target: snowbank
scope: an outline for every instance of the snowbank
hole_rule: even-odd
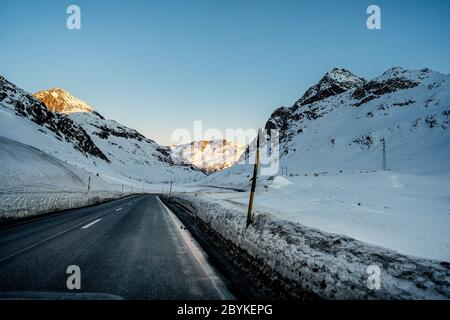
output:
[[[283,277],[287,286],[292,286],[292,291],[299,287],[325,299],[450,299],[450,263],[410,257],[391,250],[367,244],[348,237],[324,232],[289,221],[284,221],[264,213],[256,213],[256,221],[246,230],[245,227],[246,217],[244,212],[209,201],[201,200],[194,196],[183,195],[174,199],[190,211],[192,215],[200,219],[210,228],[235,245],[244,250],[251,256]],[[367,283],[369,277],[368,266],[378,266],[381,271],[381,287],[378,291],[369,289]]]
[[[32,147],[4,137],[0,137],[0,220],[20,218],[38,214],[90,205],[104,201],[121,197],[126,195],[122,190],[122,185],[118,185],[69,164]],[[88,193],[88,184],[91,188]]]
[[[56,192],[52,194],[47,192],[25,193],[0,193],[0,202],[1,206],[0,211],[0,221],[22,218],[42,214],[92,205],[111,200],[117,199],[125,196],[126,195],[118,192],[93,192],[89,194],[84,193]]]

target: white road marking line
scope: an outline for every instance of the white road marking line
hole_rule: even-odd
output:
[[[175,225],[177,230],[181,235],[182,240],[185,242],[186,246],[190,249],[193,256],[213,285],[217,292],[223,300],[229,300],[234,298],[228,291],[225,285],[215,271],[209,264],[206,258],[206,254],[197,242],[183,224],[173,212],[163,203],[159,197],[156,197],[160,204],[165,210]],[[183,232],[181,231],[181,227],[183,227]]]
[[[115,211],[109,211],[107,212],[99,215],[93,218],[86,221],[84,221],[73,226],[69,228],[38,241],[28,246],[3,257],[0,257],[0,263],[4,262],[20,254],[30,250],[44,243],[56,238],[73,230],[78,228],[83,225],[86,224],[87,221],[91,221],[97,218],[105,216]],[[50,217],[45,217],[36,219],[36,221],[40,221],[42,219],[47,219]],[[28,222],[23,222],[23,224],[27,223]],[[50,218],[52,218],[51,215]]]
[[[100,221],[102,219],[98,219],[94,221],[93,221],[90,223],[82,227],[81,229],[86,229]]]
[[[0,262],[3,262],[11,258],[27,251],[42,244],[69,232],[87,223],[84,221],[82,222],[77,224],[69,228],[50,236],[34,243],[9,255],[4,257],[0,257]],[[109,211],[106,213],[98,216],[88,220],[89,221],[90,221],[97,218],[101,216],[105,216],[113,212]]]
[[[119,208],[115,210],[117,212],[123,209],[121,208]]]

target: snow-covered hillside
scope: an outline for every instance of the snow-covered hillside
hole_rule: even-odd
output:
[[[363,241],[388,247],[404,253],[450,261],[450,238],[447,231],[450,226],[450,200],[448,193],[450,186],[450,76],[426,69],[416,71],[392,68],[373,80],[366,81],[342,69],[332,69],[319,83],[310,89],[290,108],[283,107],[276,110],[267,122],[266,129],[280,129],[280,155],[278,176],[260,177],[255,203],[259,210],[326,231],[344,234]],[[199,184],[247,189],[250,184],[252,165],[237,165],[202,179]],[[247,196],[233,194],[227,195],[213,196],[224,199],[245,210]]]
[[[205,175],[196,168],[184,160],[176,163],[172,160],[171,151],[169,147],[162,146],[145,137],[135,130],[126,127],[113,120],[108,120],[104,118],[97,112],[92,113],[74,113],[67,116],[73,121],[81,126],[89,135],[97,146],[104,151],[110,161],[112,166],[124,176],[134,180],[141,181],[148,183],[162,182],[166,182],[177,179],[182,180],[193,181]]]
[[[172,160],[170,154],[170,148],[159,145],[151,140],[147,139],[136,131],[121,125],[114,121],[104,119],[98,112],[72,113],[68,114],[49,111],[43,102],[9,82],[4,78],[0,76],[0,135],[34,147],[61,160],[95,174],[113,179],[118,183],[137,184],[167,182],[176,178],[183,177],[189,180],[193,180],[204,175],[190,164],[175,164]],[[79,107],[70,104],[80,101],[69,94],[53,95],[53,90],[46,93],[54,99],[61,98],[56,104],[64,107],[63,101],[68,98],[71,110],[82,109],[83,105]],[[39,96],[45,101],[45,92],[41,92]]]
[[[321,172],[333,172],[383,168],[383,138],[386,146],[386,164],[388,169],[398,172],[428,174],[446,172],[450,172],[449,154],[450,144],[450,76],[428,70],[412,71],[395,68],[387,71],[381,76],[337,95],[332,95],[308,104],[296,104],[292,107],[276,110],[266,124],[267,129],[281,129],[281,139],[282,165],[287,166],[289,173],[297,174]],[[320,91],[315,96],[322,96]]]
[[[289,175],[350,173],[365,170],[386,170],[410,174],[438,174],[450,172],[450,129],[450,75],[446,75],[426,69],[415,71],[393,68],[371,81],[360,80],[353,82],[354,86],[348,85],[348,75],[344,83],[352,89],[330,96],[328,86],[343,87],[337,82],[341,79],[332,75],[336,72],[342,73],[342,69],[333,69],[318,83],[329,83],[325,88],[326,93],[316,89],[318,85],[311,87],[299,101],[289,108],[281,107],[274,112],[266,123],[266,129],[276,129],[280,131],[280,156],[279,167],[287,169]],[[238,166],[202,180],[220,180],[224,182],[234,174],[241,175],[243,170],[251,171],[252,167]],[[231,177],[230,182],[239,182],[239,177]],[[304,104],[305,99],[315,102]],[[254,149],[255,141],[249,148]],[[383,139],[385,148],[383,153]],[[249,154],[254,157],[254,152]]]
[[[181,162],[186,161],[192,164],[206,173],[216,172],[232,166],[238,162],[246,148],[246,146],[241,144],[225,140],[214,140],[210,141],[202,141],[192,142],[188,144],[173,146],[172,151],[173,156]]]

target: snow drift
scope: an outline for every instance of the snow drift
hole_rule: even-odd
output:
[[[295,295],[296,290],[304,290],[324,299],[450,299],[450,263],[434,260],[414,258],[390,250],[364,243],[342,235],[328,233],[292,222],[277,219],[269,214],[258,212],[254,223],[246,230],[246,213],[210,201],[206,201],[197,197],[182,195],[173,199],[187,209],[195,220],[200,219],[212,230],[228,241],[247,252],[258,264],[260,268],[275,271],[282,279],[283,285]],[[381,286],[379,290],[369,289],[367,284],[369,278],[368,267],[375,266],[380,268]]]
[[[13,218],[17,218],[89,205],[97,202],[120,197],[126,195],[121,192],[121,186],[91,175],[87,172],[32,147],[4,137],[0,137],[0,152],[1,156],[0,169],[0,221]],[[89,179],[91,179],[89,193],[88,189]]]

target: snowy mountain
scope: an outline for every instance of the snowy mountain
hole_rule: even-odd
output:
[[[55,112],[64,113],[87,112],[91,112],[94,110],[83,101],[74,96],[61,88],[53,88],[55,89],[46,90],[38,92],[34,94],[35,97],[46,105],[48,109]]]
[[[47,144],[43,141],[43,145],[47,150],[52,151],[52,145],[69,145],[84,156],[96,158],[109,162],[109,160],[104,154],[93,142],[91,138],[82,128],[67,117],[63,115],[49,111],[45,105],[30,94],[18,88],[4,78],[0,76],[0,99],[2,116],[0,120],[2,123],[0,130],[0,135],[7,137],[17,138],[18,141],[40,140],[39,136],[49,136],[61,143],[55,143]],[[36,130],[28,130],[32,128]],[[39,133],[36,137],[36,132]]]
[[[188,144],[173,146],[172,151],[173,155],[178,159],[184,159],[198,168],[207,173],[216,172],[232,166],[238,162],[242,154],[245,150],[246,146],[241,144],[225,140],[214,140],[212,141],[202,141],[192,142]]]
[[[278,108],[267,121],[266,129],[280,129],[280,160],[273,164],[278,170],[278,174],[259,177],[255,202],[257,212],[268,212],[283,219],[294,221],[324,231],[346,235],[362,241],[386,247],[408,254],[450,261],[450,240],[448,236],[450,200],[448,194],[450,183],[450,76],[427,69],[415,70],[394,68],[367,82],[356,76],[332,77],[327,76],[314,86],[294,106]],[[249,190],[253,165],[237,165],[208,176],[201,180],[202,185],[214,185]],[[230,193],[228,204],[245,210],[248,203],[248,194]],[[254,157],[254,141],[250,146],[250,158]]]
[[[317,84],[313,86],[291,107],[282,107],[275,110],[265,125],[266,130],[275,129],[280,130],[280,157],[279,166],[287,169],[289,174],[295,175],[321,173],[338,173],[347,171],[382,170],[385,161],[386,169],[398,172],[428,174],[450,172],[449,154],[450,148],[450,76],[426,69],[418,70],[407,70],[400,68],[391,68],[378,77],[367,81],[343,69],[334,69],[327,73]],[[225,173],[227,177],[232,171],[241,172],[241,167]],[[254,150],[255,140],[250,145],[250,149]],[[220,177],[220,173],[209,178]]]
[[[448,163],[450,112],[450,76],[426,69],[415,71],[393,68],[371,81],[367,81],[341,69],[333,69],[316,85],[310,88],[301,99],[289,108],[283,107],[275,110],[267,122],[265,128],[280,130],[281,165],[287,166],[293,174],[316,172],[349,170],[382,169],[383,139],[386,150],[386,158],[388,169],[419,173],[449,171],[450,167]]]
[[[122,125],[115,121],[106,119],[95,111],[91,113],[75,113],[68,115],[71,120],[78,124],[87,132],[98,147],[103,150],[115,168],[124,175],[140,181],[142,179],[147,182],[170,181],[176,178],[191,181],[203,176],[204,174],[191,164],[186,161],[177,161],[176,163],[172,160],[171,149],[168,147],[160,145],[144,136],[135,130]]]
[[[349,71],[344,69],[335,68],[330,71],[315,85],[307,90],[303,96],[294,104],[299,107],[321,100],[322,100],[328,97],[339,94],[344,92],[358,87],[366,83],[366,80],[357,76],[356,76]]]
[[[12,84],[0,76],[0,136],[8,138],[29,145],[70,164],[95,174],[106,176],[118,182],[122,181],[127,184],[167,182],[181,176],[189,180],[194,180],[204,175],[198,169],[187,163],[174,163],[170,155],[170,148],[159,145],[153,141],[146,138],[135,130],[125,127],[114,121],[104,119],[98,112],[74,112],[72,111],[85,109],[86,105],[78,99],[62,91],[56,96],[53,90],[39,92],[38,96],[44,101],[49,101],[65,113],[54,112],[49,110],[45,104],[30,94]],[[63,105],[68,98],[69,106]]]

